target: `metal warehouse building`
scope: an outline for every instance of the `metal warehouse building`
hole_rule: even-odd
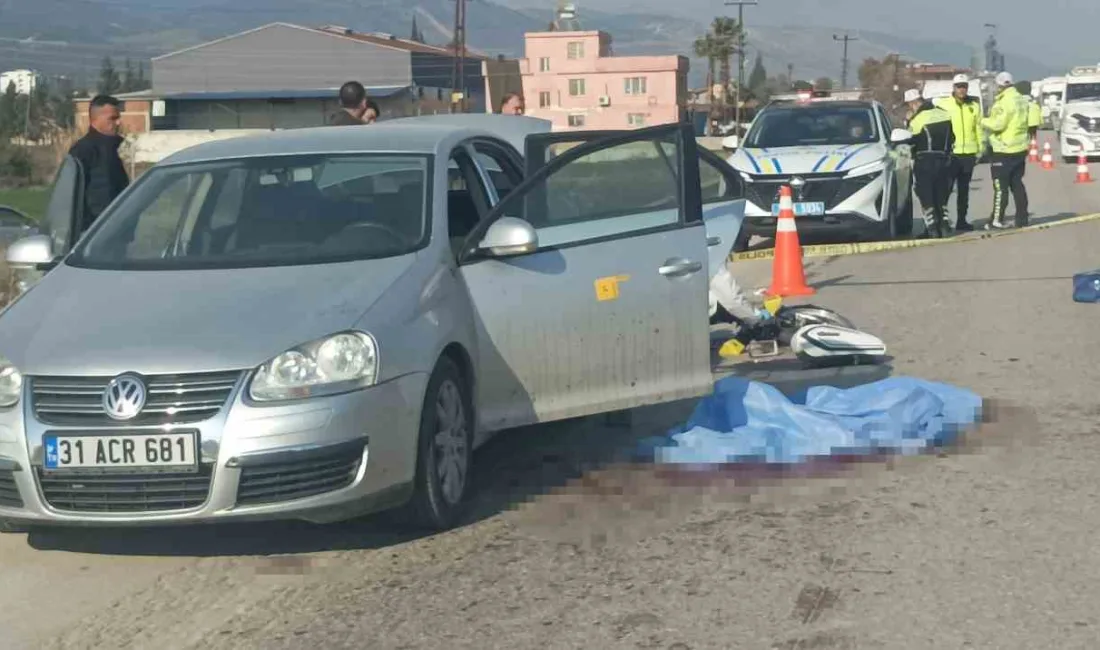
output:
[[[485,57],[467,55],[463,60],[463,88],[452,89],[455,51],[379,33],[362,33],[336,26],[313,28],[284,23],[273,23],[152,59],[152,90],[124,95],[124,119],[129,131],[275,129],[319,126],[338,108],[336,97],[339,86],[350,79],[362,82],[381,109],[383,118],[449,111],[453,89],[467,94],[467,111],[484,112],[486,107]],[[86,101],[77,105],[77,115],[86,120]]]

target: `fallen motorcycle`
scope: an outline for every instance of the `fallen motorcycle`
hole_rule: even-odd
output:
[[[828,367],[879,363],[885,359],[886,347],[881,339],[858,329],[850,320],[835,311],[815,305],[782,305],[782,298],[770,297],[765,300],[764,307],[773,316],[749,327],[733,318],[722,319],[739,326],[737,333],[720,347],[719,355],[725,358],[736,357],[747,353],[749,358],[756,359],[780,356],[787,349],[807,367]]]

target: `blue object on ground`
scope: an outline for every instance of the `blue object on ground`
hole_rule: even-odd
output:
[[[1100,302],[1100,270],[1080,273],[1073,275],[1073,300],[1076,302],[1087,303],[1096,303]]]
[[[729,376],[716,383],[714,394],[700,401],[686,426],[660,438],[643,441],[644,453],[658,463],[701,465],[738,462],[797,463],[816,458],[843,455],[865,455],[884,452],[911,454],[950,442],[961,432],[981,419],[982,398],[969,390],[908,377],[894,377],[848,389],[817,385],[791,400],[771,385]]]

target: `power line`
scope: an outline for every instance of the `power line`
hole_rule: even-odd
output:
[[[739,36],[738,53],[738,80],[735,98],[735,134],[740,138],[741,110],[741,92],[744,82],[745,37],[746,33],[744,26],[744,6],[756,6],[759,0],[726,0],[725,6],[738,6],[738,32]]]
[[[848,85],[848,71],[849,67],[848,46],[850,41],[856,41],[860,39],[846,34],[842,37],[833,34],[833,41],[843,42],[842,68],[841,79],[841,89],[847,89]]]

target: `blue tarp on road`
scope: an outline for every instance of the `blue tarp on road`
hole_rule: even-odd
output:
[[[865,455],[884,452],[910,454],[951,442],[960,432],[981,420],[982,397],[970,391],[945,384],[904,377],[894,377],[845,390],[826,386],[812,387],[803,394],[790,399],[771,385],[730,376],[717,382],[714,394],[702,400],[685,426],[664,437],[645,441],[645,453],[659,463],[703,465],[740,462],[797,463],[816,458],[844,455]]]

